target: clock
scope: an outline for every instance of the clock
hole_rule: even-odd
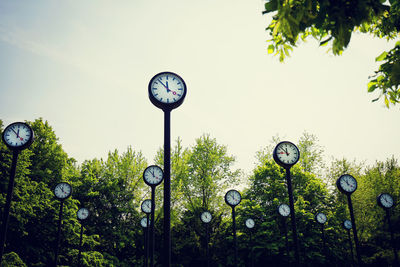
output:
[[[285,168],[289,168],[293,166],[293,165],[297,163],[300,157],[300,152],[296,145],[292,143],[287,141],[283,141],[283,142],[278,143],[273,152],[273,157],[276,163],[281,166]]]
[[[147,218],[145,217],[141,219],[140,223],[143,228],[147,228]]]
[[[326,215],[322,213],[318,213],[315,217],[316,221],[320,224],[326,224],[324,223],[328,220],[327,219]]]
[[[345,175],[340,176],[336,183],[338,188],[342,193],[349,194],[353,193],[357,188],[357,183],[356,179],[352,176],[348,174],[343,174]]]
[[[72,188],[70,184],[64,182],[60,182],[62,183],[57,184],[54,190],[54,194],[58,199],[63,200],[67,198],[71,195],[72,191]]]
[[[155,165],[150,165],[152,166],[148,166],[143,173],[143,178],[145,183],[150,186],[156,186],[160,184],[162,182],[163,178],[163,171],[159,166]]]
[[[352,222],[350,220],[346,220],[343,222],[343,226],[346,230],[350,230],[352,227]]]
[[[254,228],[255,224],[254,220],[250,218],[248,218],[245,222],[246,227],[250,229]]]
[[[2,136],[3,141],[9,149],[14,150],[21,150],[25,149],[31,145],[34,139],[34,133],[32,129],[27,123],[20,122],[16,122],[7,126],[4,130]]]
[[[237,205],[241,202],[241,196],[239,192],[235,190],[230,190],[226,193],[225,198],[225,202],[229,205],[233,207]]]
[[[206,211],[202,213],[200,217],[202,222],[204,223],[208,223],[212,220],[212,216],[210,212]]]
[[[150,199],[147,199],[143,201],[141,205],[141,209],[144,213],[149,214],[151,213],[151,204],[152,204]]]
[[[386,193],[383,193],[379,195],[377,199],[378,205],[383,208],[387,209],[391,208],[394,204],[394,201],[392,196]]]
[[[286,217],[290,215],[290,207],[286,204],[280,204],[278,207],[278,212],[281,216]]]
[[[84,220],[88,218],[89,214],[89,212],[87,208],[80,208],[77,212],[77,216],[78,220]]]
[[[150,81],[148,88],[149,97],[151,102],[156,106],[161,109],[166,110],[171,110],[181,105],[186,95],[186,85],[183,79],[178,75],[174,73],[170,72],[161,72],[154,76]]]

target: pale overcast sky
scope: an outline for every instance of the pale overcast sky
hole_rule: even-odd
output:
[[[271,137],[277,134],[287,140],[296,142],[305,130],[318,137],[327,157],[365,160],[370,163],[393,156],[400,159],[399,122],[399,106],[386,109],[381,102],[370,103],[377,96],[366,93],[368,78],[377,68],[374,58],[393,46],[385,41],[362,35],[353,35],[349,48],[339,57],[327,53],[327,47],[318,47],[318,43],[312,39],[297,48],[284,64],[278,62],[278,58],[267,54],[268,34],[265,30],[270,20],[270,16],[262,16],[263,0],[240,0],[196,1],[192,0],[78,1],[0,1],[0,117],[6,125],[15,121],[33,120],[42,117],[50,123],[68,155],[81,162],[86,159],[105,158],[109,150],[117,149],[122,152],[129,146],[141,151],[151,164],[158,148],[163,146],[163,113],[149,102],[147,91],[148,82],[156,74],[163,71],[171,71],[180,75],[186,82],[188,91],[185,102],[171,114],[172,142],[180,135],[185,146],[190,146],[204,133],[208,133],[220,143],[228,146],[228,152],[237,157],[237,166],[248,172],[253,168],[255,152],[270,143]]]

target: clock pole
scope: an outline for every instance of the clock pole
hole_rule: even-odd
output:
[[[362,263],[359,246],[359,242],[357,234],[356,223],[355,225],[355,220],[352,203],[351,198],[351,194],[345,194],[347,195],[348,203],[352,225],[353,234],[357,257],[358,265],[361,266],[362,264]]]
[[[154,265],[154,260],[155,242],[155,237],[154,224],[154,220],[155,214],[154,216],[155,210],[155,186],[151,186],[151,210],[150,229],[150,239],[151,245],[150,258],[150,266],[153,267]]]
[[[81,255],[82,249],[83,233],[83,223],[81,222],[80,240],[79,246],[78,261],[78,266],[81,266]]]
[[[59,218],[58,223],[58,228],[56,242],[55,253],[54,266],[57,267],[58,258],[59,248],[60,239],[61,233],[62,219],[63,205],[64,201],[62,199],[60,202]]]
[[[6,239],[6,235],[9,215],[11,203],[13,192],[16,169],[16,168],[18,156],[20,151],[18,150],[14,150],[13,153],[12,163],[10,173],[10,177],[9,181],[7,194],[6,198],[6,202],[3,213],[3,218],[1,231],[0,244],[1,248],[0,253],[0,265],[1,265],[3,253],[4,253],[4,247]]]
[[[354,259],[353,246],[351,238],[350,229],[346,229],[348,237],[350,247],[351,257],[351,261],[353,265],[354,263]]]
[[[171,241],[170,224],[171,220],[170,215],[170,204],[171,198],[170,194],[171,190],[170,179],[170,110],[164,110],[164,266],[169,267],[171,264]]]
[[[290,208],[292,212],[290,213],[293,236],[293,240],[295,248],[295,254],[296,266],[300,266],[299,246],[297,235],[297,231],[295,214],[294,207],[294,203],[292,190],[292,186],[290,174],[290,167],[284,169],[286,169],[286,176],[288,191]]]
[[[236,229],[235,212],[235,206],[232,206],[232,214],[233,226],[233,230],[234,246],[234,265],[235,267],[237,266],[238,258],[237,242],[236,233]]]

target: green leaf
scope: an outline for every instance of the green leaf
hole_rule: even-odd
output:
[[[375,61],[381,61],[385,59],[388,53],[385,51],[384,52],[379,55],[379,56],[375,58]]]
[[[372,81],[368,83],[368,92],[373,92],[377,87],[377,83],[378,82]]]
[[[332,36],[327,39],[321,42],[320,41],[320,46],[326,46],[328,43],[332,38]]]
[[[274,44],[273,46],[272,44],[268,46],[268,54],[272,54],[273,53],[275,49]]]

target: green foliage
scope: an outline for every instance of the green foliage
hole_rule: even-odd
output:
[[[273,13],[272,20],[266,29],[270,34],[268,53],[278,55],[281,62],[289,55],[293,48],[310,36],[318,40],[321,46],[326,46],[329,42],[333,55],[340,55],[349,44],[353,32],[358,31],[372,34],[380,38],[392,39],[397,38],[400,30],[400,1],[396,0],[389,1],[361,0],[356,1],[342,0],[335,1],[319,0],[270,0],[265,5],[264,14]],[[377,61],[385,60],[368,85],[368,92],[372,92],[376,89],[380,89],[380,96],[372,101],[383,98],[387,107],[400,102],[400,55],[398,43],[393,49],[378,56]]]
[[[2,262],[4,267],[25,267],[27,266],[20,258],[17,253],[13,252],[9,252],[11,253],[8,253],[3,256],[3,260]]]

